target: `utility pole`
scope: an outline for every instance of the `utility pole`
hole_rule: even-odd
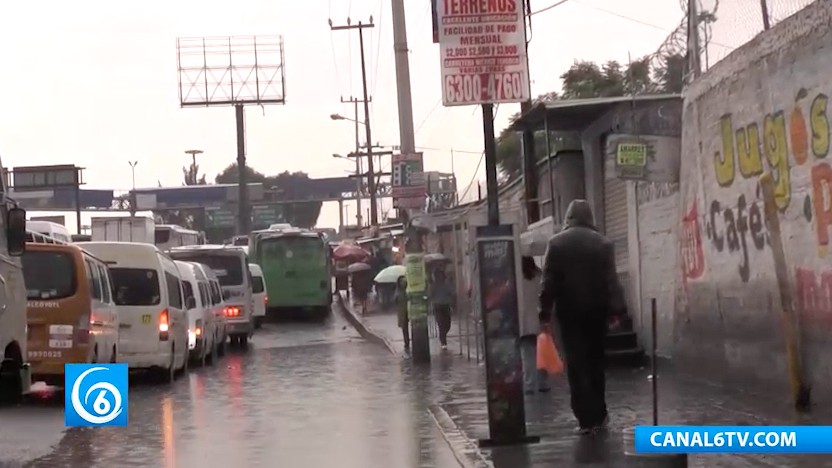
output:
[[[699,0],[688,0],[688,42],[687,46],[688,54],[688,66],[689,70],[688,77],[688,82],[699,77],[701,74],[699,27],[699,16],[697,2]]]
[[[400,209],[400,217],[406,226],[405,264],[408,265],[408,275],[408,315],[410,324],[413,358],[415,362],[430,363],[430,341],[428,327],[428,306],[426,284],[422,233],[412,222],[412,218],[406,209]],[[405,10],[403,0],[391,0],[395,67],[397,82],[397,98],[401,153],[408,154],[416,153],[409,65]]]
[[[135,181],[135,168],[139,161],[127,161],[131,167],[132,179],[132,189],[130,195],[130,216],[135,217],[137,209],[136,208],[136,197],[135,188],[136,190]]]
[[[761,6],[761,14],[762,12],[764,30],[770,30],[770,17],[767,2],[767,0],[760,0]]]
[[[360,122],[359,117],[359,103],[364,103],[364,100],[351,97],[347,100],[341,98],[341,103],[352,103],[354,106],[354,120],[353,118],[355,129],[355,153],[357,154],[361,152],[360,136],[359,127]],[[364,192],[363,188],[364,184],[363,179],[357,179],[358,187],[358,191],[356,200],[357,206],[356,219],[359,229],[362,225],[362,205],[361,196]],[[362,171],[361,166],[361,161],[360,157],[356,157],[356,174],[359,175]],[[368,102],[372,102],[372,98],[370,97]]]
[[[355,25],[351,25],[348,17],[347,25],[341,26],[334,26],[330,18],[329,23],[332,30],[348,30],[357,29],[359,34],[359,44],[360,48],[362,81],[363,88],[364,120],[367,145],[368,161],[367,165],[368,171],[368,188],[370,200],[370,223],[373,227],[378,225],[378,216],[376,190],[376,186],[374,174],[374,164],[372,152],[372,140],[370,120],[368,88],[366,74],[366,65],[364,45],[363,30],[369,28],[375,28],[370,16],[370,23],[366,24],[360,21]]]

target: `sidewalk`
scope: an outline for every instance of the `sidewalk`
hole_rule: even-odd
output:
[[[554,379],[551,392],[527,397],[525,403],[528,434],[542,437],[540,443],[519,447],[478,450],[474,441],[488,437],[484,366],[460,354],[459,337],[449,337],[448,351],[441,351],[437,339],[432,339],[431,352],[435,357],[429,370],[421,371],[429,374],[428,391],[434,403],[430,410],[460,460],[470,467],[522,468],[555,467],[620,467],[661,466],[623,456],[622,430],[637,424],[650,424],[652,412],[649,369],[612,369],[608,370],[607,397],[610,413],[610,430],[608,436],[594,440],[571,434],[575,424],[570,408],[568,387],[562,375]],[[659,424],[722,425],[764,425],[829,424],[832,420],[828,412],[798,419],[792,415],[787,401],[772,401],[759,396],[728,390],[717,385],[690,379],[675,370],[663,371],[660,367],[659,390]],[[832,455],[771,456],[749,455],[691,455],[688,466],[706,468],[774,467],[815,468],[832,467]],[[402,341],[395,314],[377,313],[362,317],[346,307],[347,317],[365,337],[385,346],[398,356],[402,356]],[[458,329],[454,322],[451,333],[455,335]]]

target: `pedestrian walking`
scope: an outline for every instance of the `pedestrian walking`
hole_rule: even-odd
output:
[[[453,293],[446,276],[444,270],[436,270],[433,276],[433,281],[430,288],[430,296],[435,318],[437,324],[441,348],[447,350],[447,336],[451,327],[451,306],[453,299]]]
[[[544,392],[549,391],[548,374],[545,370],[537,368],[537,343],[540,327],[538,316],[538,303],[541,287],[542,272],[537,266],[533,258],[524,255],[521,259],[521,272],[524,280],[522,289],[524,296],[519,303],[519,314],[521,355],[523,366],[525,394],[533,394],[537,391]]]
[[[395,301],[398,317],[398,324],[402,332],[404,344],[404,351],[409,353],[410,347],[410,338],[409,321],[407,307],[408,303],[407,298],[407,282],[405,277],[400,277],[397,284],[397,288],[395,296]]]
[[[542,287],[540,298],[540,317],[541,327],[551,327],[553,311],[559,327],[571,396],[571,406],[579,425],[577,432],[583,434],[593,433],[606,427],[608,415],[605,397],[604,343],[607,331],[607,319],[622,303],[617,296],[620,290],[616,270],[613,244],[596,230],[591,208],[586,200],[574,200],[567,209],[564,229],[550,239],[545,257]]]

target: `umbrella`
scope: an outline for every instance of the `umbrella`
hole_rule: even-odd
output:
[[[370,253],[357,245],[351,244],[342,244],[333,249],[333,257],[337,260],[362,261],[370,258],[371,257]]]
[[[451,260],[448,258],[440,253],[433,253],[425,255],[424,259],[426,263],[441,262],[448,262]]]
[[[537,231],[527,231],[520,234],[520,247],[521,255],[536,257],[545,255],[549,243],[549,239],[552,235],[545,232]]]
[[[347,269],[348,273],[353,273],[370,270],[371,266],[365,263],[359,263],[354,263],[350,265]]]
[[[386,268],[379,272],[374,279],[375,282],[384,284],[387,283],[396,283],[400,278],[406,274],[406,268],[402,265],[394,265]]]

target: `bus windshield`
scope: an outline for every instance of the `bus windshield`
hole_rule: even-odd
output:
[[[173,256],[178,260],[184,260],[203,264],[211,268],[216,274],[222,286],[238,286],[243,284],[243,262],[238,256],[232,255],[215,254],[199,252],[178,252]]]
[[[325,247],[322,241],[316,237],[284,236],[263,240],[261,250],[264,258],[277,259],[291,259],[302,260],[304,264],[320,266],[324,264],[325,254]]]
[[[170,239],[171,233],[171,229],[155,229],[155,244],[162,244],[167,243]]]
[[[157,272],[149,269],[123,268],[111,268],[110,269],[116,305],[123,306],[151,306],[160,304],[160,287]]]
[[[74,264],[70,255],[62,252],[34,251],[27,250],[22,257],[24,280],[27,290],[27,298],[31,300],[36,299],[60,299],[72,296],[77,288],[77,281]]]

